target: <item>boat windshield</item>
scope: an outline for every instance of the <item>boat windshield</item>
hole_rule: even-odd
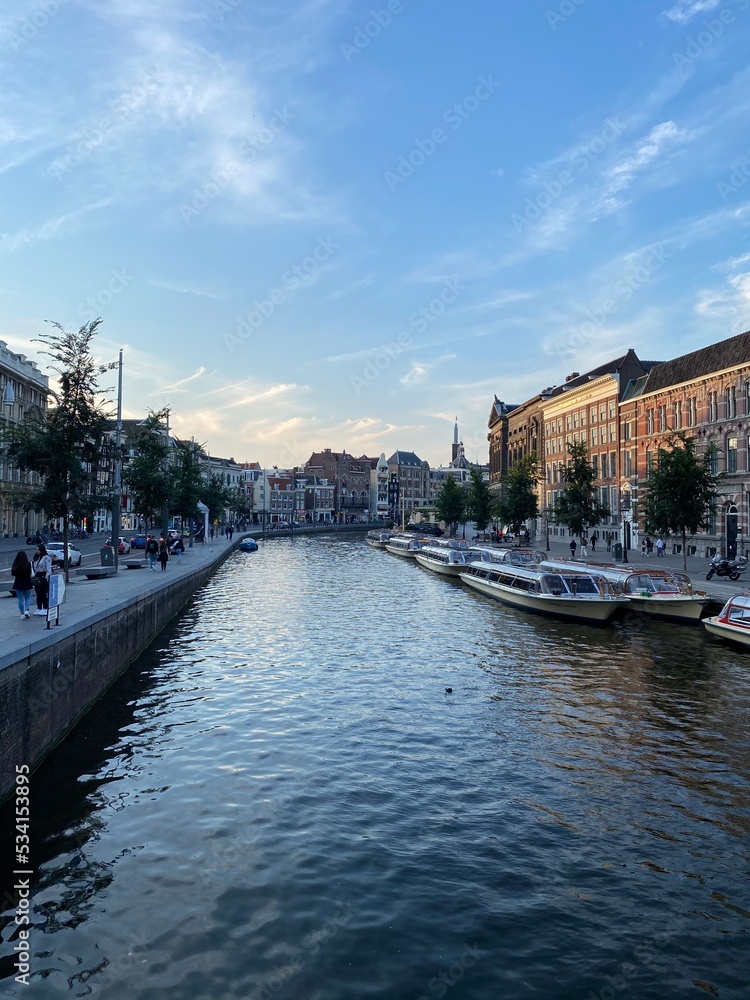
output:
[[[643,574],[633,574],[628,580],[625,588],[625,592],[630,594],[641,593],[660,594],[675,594],[680,593],[680,589],[676,582],[668,577],[654,576]]]
[[[585,575],[568,575],[546,573],[541,576],[540,584],[542,592],[555,596],[566,595],[590,595],[599,596],[601,587],[604,581],[599,586],[593,577]]]
[[[750,595],[739,595],[729,600],[722,610],[719,617],[727,620],[733,624],[739,625],[745,627],[750,627]]]

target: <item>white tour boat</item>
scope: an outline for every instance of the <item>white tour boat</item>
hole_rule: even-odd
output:
[[[386,530],[376,529],[367,532],[365,540],[368,545],[378,548],[385,548],[387,543],[392,536],[392,532]]]
[[[466,568],[469,561],[475,557],[468,547],[459,541],[451,539],[445,540],[431,541],[423,546],[416,555],[416,561],[425,568],[443,575],[456,577]]]
[[[564,570],[557,571],[541,569],[537,566],[514,565],[511,561],[503,562],[474,560],[460,576],[462,582],[486,595],[512,606],[540,613],[586,622],[605,622],[629,604],[625,598],[614,595],[607,581],[597,575],[581,570],[574,571]]]
[[[418,552],[422,547],[424,540],[413,535],[415,534],[398,534],[393,536],[386,542],[385,547],[387,551],[395,555],[407,558],[415,558]]]
[[[707,631],[715,636],[726,639],[746,647],[750,647],[750,594],[745,593],[732,597],[717,616],[705,618],[703,624]]]
[[[592,562],[579,562],[563,559],[545,559],[542,565],[554,569],[582,569],[602,576],[608,581],[615,593],[627,598],[634,610],[641,611],[652,617],[685,622],[698,622],[711,598],[704,592],[694,591],[689,577],[682,572],[659,567],[617,566]]]

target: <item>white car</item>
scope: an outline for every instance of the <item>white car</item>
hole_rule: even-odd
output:
[[[63,563],[64,543],[60,542],[50,542],[45,545],[48,554],[54,562]],[[70,566],[80,566],[82,558],[82,552],[74,545],[68,542],[68,560]]]
[[[119,548],[118,550],[120,555],[126,555],[130,553],[131,549],[131,543],[124,537],[120,535],[119,542]],[[108,538],[105,543],[105,545],[110,545],[111,547],[112,542],[111,538]]]

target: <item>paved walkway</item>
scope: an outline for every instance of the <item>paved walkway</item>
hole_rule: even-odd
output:
[[[116,575],[101,579],[89,580],[72,570],[66,589],[65,602],[60,609],[60,626],[47,627],[46,617],[35,616],[36,600],[32,594],[32,616],[27,620],[21,617],[16,598],[11,596],[7,589],[12,583],[4,572],[0,592],[0,666],[16,660],[26,654],[30,645],[39,645],[38,640],[56,641],[77,626],[85,625],[98,615],[102,617],[142,595],[166,587],[177,579],[209,564],[238,543],[243,535],[235,535],[231,543],[223,537],[186,549],[181,562],[172,556],[163,572],[159,564],[153,573],[146,564],[145,568],[129,570],[121,562],[119,571]]]

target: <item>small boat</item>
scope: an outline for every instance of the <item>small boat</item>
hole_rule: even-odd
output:
[[[386,530],[376,529],[367,532],[365,540],[368,545],[378,548],[385,548],[387,543],[392,536],[392,532]]]
[[[690,623],[698,622],[710,600],[708,594],[694,590],[688,576],[680,571],[665,569],[659,567],[617,566],[592,562],[579,562],[563,559],[545,559],[542,565],[554,569],[582,569],[601,575],[608,581],[615,593],[626,597],[634,610],[642,611],[650,617]]]
[[[254,538],[250,537],[242,540],[238,546],[238,550],[244,552],[253,552],[258,550],[258,546],[257,542]]]
[[[732,597],[717,616],[710,617],[703,619],[703,625],[710,634],[750,648],[750,594],[745,593]]]
[[[422,547],[425,540],[414,536],[413,534],[398,534],[393,536],[386,542],[385,547],[387,551],[395,555],[407,558],[415,558],[418,552]]]
[[[565,570],[553,571],[530,565],[515,565],[511,562],[489,561],[485,559],[472,561],[464,572],[460,572],[460,579],[468,586],[509,605],[538,613],[585,622],[604,622],[628,605],[627,599],[615,595],[604,577],[581,570],[573,571]]]
[[[456,577],[466,569],[467,565],[475,556],[468,547],[455,540],[447,540],[443,542],[431,541],[423,546],[416,554],[416,561],[423,567],[439,574]]]

